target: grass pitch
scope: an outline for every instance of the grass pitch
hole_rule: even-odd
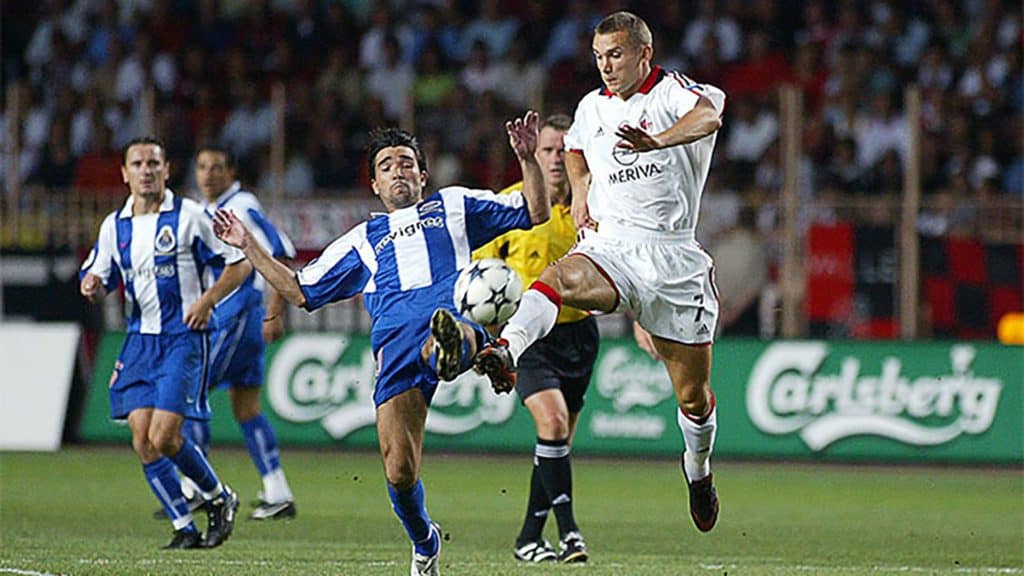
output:
[[[446,533],[441,562],[443,575],[697,575],[1024,574],[1024,478],[1020,470],[993,470],[714,463],[722,507],[718,527],[709,534],[699,534],[689,520],[683,483],[675,462],[576,458],[574,466],[576,513],[592,555],[587,566],[521,565],[510,554],[525,506],[531,457],[481,457],[426,453],[424,469],[428,508]],[[284,451],[285,466],[297,499],[299,516],[293,521],[257,523],[240,519],[231,540],[219,549],[204,551],[161,551],[171,534],[169,522],[150,519],[156,503],[128,446],[116,448],[70,448],[56,454],[0,454],[0,574],[151,575],[241,574],[280,575],[407,575],[411,550],[401,526],[391,513],[378,456],[372,453]],[[212,459],[221,476],[242,494],[244,514],[260,483],[245,451],[215,448]],[[552,517],[546,535],[557,540]]]

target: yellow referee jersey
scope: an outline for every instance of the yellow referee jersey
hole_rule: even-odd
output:
[[[549,221],[527,230],[513,230],[500,236],[473,252],[473,259],[492,258],[501,258],[519,274],[523,282],[524,289],[534,282],[548,265],[565,255],[576,242],[576,230],[569,206],[553,205]],[[588,313],[579,309],[563,305],[556,323],[575,322],[587,317]],[[522,189],[522,181],[501,191],[503,194]]]

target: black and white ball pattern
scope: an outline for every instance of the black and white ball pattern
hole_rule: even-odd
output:
[[[456,307],[463,316],[482,325],[505,322],[517,310],[522,292],[522,282],[518,274],[500,259],[482,259],[474,261],[461,271],[454,288],[454,302]]]

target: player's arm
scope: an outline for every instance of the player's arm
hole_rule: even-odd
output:
[[[510,145],[514,151],[519,161],[523,176],[523,182],[522,193],[528,205],[531,221],[534,225],[546,222],[550,217],[550,201],[543,180],[541,169],[535,157],[538,135],[538,114],[530,109],[525,116],[506,123],[506,130],[508,134]]]
[[[657,134],[649,134],[641,128],[625,125],[616,131],[616,135],[624,140],[616,146],[642,152],[695,142],[717,131],[722,125],[720,112],[708,98],[701,96],[694,107],[677,120],[669,129]]]
[[[284,333],[284,312],[285,298],[272,286],[268,286],[268,299],[266,315],[263,320],[262,331],[263,337],[265,342],[273,342],[280,338]],[[279,258],[278,261],[291,269],[288,261]]]
[[[306,305],[306,299],[291,268],[275,258],[259,244],[247,228],[233,212],[221,209],[214,214],[214,232],[224,242],[241,250],[251,264],[267,281],[283,299],[297,306]]]
[[[184,316],[183,321],[191,330],[202,330],[206,328],[215,305],[244,282],[252,271],[252,265],[244,259],[226,266],[217,281],[194,302]]]
[[[564,163],[571,190],[572,201],[571,206],[571,213],[577,229],[593,228],[594,224],[589,215],[587,204],[591,174],[585,156],[579,151],[567,151],[564,157]]]
[[[94,303],[102,299],[107,295],[107,291],[101,278],[95,274],[89,273],[85,273],[80,283],[80,292],[90,303]]]
[[[93,304],[105,297],[111,288],[116,287],[116,281],[108,284],[108,279],[113,279],[114,269],[110,247],[114,242],[111,217],[108,217],[103,223],[96,243],[83,263],[80,270],[80,294]]]

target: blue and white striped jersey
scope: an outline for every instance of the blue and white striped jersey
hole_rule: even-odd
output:
[[[471,252],[499,235],[516,228],[525,229],[532,226],[528,208],[521,192],[499,195],[487,190],[474,190],[461,187],[446,187],[425,198],[416,205],[385,214],[377,214],[330,244],[321,255],[298,272],[297,277],[309,310],[362,293],[375,333],[404,325],[412,318],[428,318],[435,308],[446,306],[453,309],[453,287],[459,271],[471,262]]]
[[[239,182],[235,182],[217,199],[215,204],[201,203],[211,219],[217,209],[230,209],[245,224],[259,244],[269,253],[276,258],[294,258],[296,253],[292,241],[275,227],[266,216],[257,198],[251,193],[242,189]],[[217,306],[218,317],[239,318],[246,307],[262,304],[262,293],[267,282],[255,270],[237,289],[223,299]],[[222,273],[225,266],[215,263],[207,269],[208,283],[212,284]]]
[[[204,268],[213,264],[236,263],[244,258],[242,253],[218,240],[213,231],[212,222],[197,202],[175,196],[168,188],[165,193],[158,213],[133,216],[133,197],[129,196],[123,208],[108,215],[102,223],[97,241],[80,270],[80,278],[89,273],[99,276],[109,292],[123,282],[126,296],[126,322],[128,332],[147,334],[176,334],[190,331],[183,321],[184,314],[208,286],[203,283]]]

